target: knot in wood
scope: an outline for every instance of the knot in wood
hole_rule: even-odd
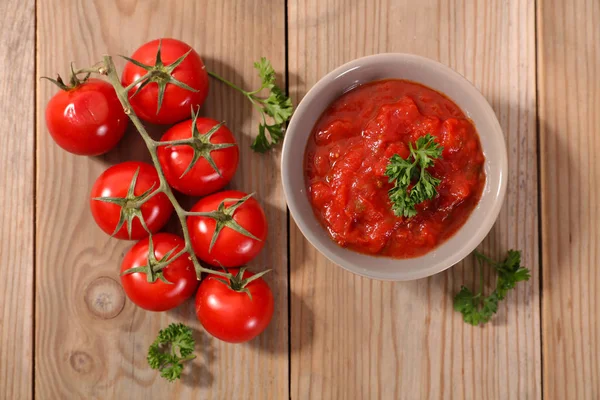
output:
[[[98,277],[91,282],[86,289],[84,296],[85,302],[89,310],[93,315],[102,319],[111,319],[119,315],[123,308],[125,303],[125,295],[120,283],[109,277]]]
[[[92,357],[88,353],[81,351],[74,351],[69,358],[69,362],[72,368],[77,372],[81,374],[88,374],[93,370],[94,366],[94,362]]]

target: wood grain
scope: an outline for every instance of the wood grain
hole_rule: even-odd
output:
[[[122,256],[130,244],[111,239],[96,227],[88,208],[88,195],[93,181],[108,165],[127,159],[148,159],[142,143],[132,130],[118,148],[104,157],[90,158],[73,156],[61,150],[51,141],[43,122],[44,106],[55,90],[50,84],[40,84],[37,94],[38,179],[37,184],[36,374],[35,391],[39,399],[79,398],[90,399],[164,399],[168,398],[239,399],[280,399],[288,397],[287,223],[283,198],[278,178],[278,153],[263,156],[251,153],[249,146],[257,128],[257,116],[248,102],[237,93],[213,81],[203,114],[225,121],[238,138],[241,151],[241,165],[231,187],[255,193],[266,209],[270,227],[266,248],[253,264],[258,270],[268,267],[274,269],[267,279],[274,291],[276,306],[274,318],[266,333],[246,345],[227,345],[208,337],[197,323],[191,301],[175,312],[156,314],[137,309],[126,298],[119,283],[118,272]],[[88,66],[99,60],[103,54],[130,54],[145,41],[160,37],[176,37],[189,43],[202,55],[209,69],[244,87],[260,85],[251,64],[261,56],[269,57],[277,71],[285,71],[284,3],[266,0],[252,2],[222,1],[86,1],[51,0],[38,2],[39,74],[66,73],[71,60],[78,66]],[[195,327],[200,355],[186,371],[182,383],[168,384],[146,365],[146,351],[159,329],[173,321],[182,321]]]
[[[600,50],[598,46],[600,39],[600,2],[593,0],[580,0],[568,2],[551,0],[538,3],[538,67],[542,209],[543,309],[544,399],[600,399],[600,255],[599,208],[600,196],[600,164],[597,159],[600,152],[600,79]]]
[[[466,325],[452,308],[452,298],[461,284],[473,281],[473,268],[469,260],[437,276],[415,282],[384,283],[355,276],[328,262],[304,239],[292,221],[291,228],[291,398],[299,399],[541,399],[541,382],[536,143],[535,35],[534,2],[529,0],[498,1],[442,1],[290,0],[288,4],[289,32],[289,85],[296,102],[324,74],[343,63],[360,56],[381,52],[411,52],[439,60],[463,74],[481,90],[494,108],[505,133],[509,155],[508,197],[497,223],[482,247],[483,251],[498,258],[510,248],[522,249],[525,263],[533,272],[531,282],[521,285],[502,305],[493,323],[476,328]]]
[[[34,90],[35,35],[34,0],[5,0],[0,3],[0,77],[0,111],[1,119],[0,152],[0,222],[1,237],[0,244],[0,255],[2,259],[3,275],[0,284],[0,399],[32,399],[33,354],[34,201],[34,167],[35,147],[34,124],[34,102],[31,94]]]

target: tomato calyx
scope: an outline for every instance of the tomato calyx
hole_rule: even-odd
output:
[[[200,216],[210,218],[215,220],[216,224],[209,248],[209,253],[210,253],[219,235],[223,228],[227,227],[243,235],[261,242],[261,239],[260,239],[245,229],[234,220],[233,216],[236,210],[254,195],[252,193],[240,199],[224,199],[218,206],[216,211],[208,212],[187,212],[186,215],[191,216]],[[235,201],[235,203],[226,207],[225,203]]]
[[[205,134],[201,134],[198,129],[196,123],[198,116],[199,118],[200,108],[195,113],[192,107],[192,135],[190,139],[177,140],[161,142],[157,143],[161,146],[170,147],[181,145],[186,145],[192,148],[194,152],[192,159],[186,169],[179,178],[184,176],[190,171],[200,158],[204,158],[217,174],[222,177],[221,171],[220,171],[210,153],[214,151],[236,146],[236,143],[223,143],[215,144],[210,141],[212,137],[224,124],[224,122],[219,123],[213,127]]]
[[[151,234],[149,237],[147,264],[142,266],[127,269],[121,273],[122,276],[133,273],[142,273],[146,274],[148,283],[154,283],[158,279],[167,284],[173,284],[165,278],[162,270],[178,258],[179,257],[170,258],[177,248],[177,246],[166,253],[164,255],[160,260],[155,257],[154,246]]]
[[[128,237],[131,239],[132,224],[135,217],[137,217],[145,230],[150,233],[141,211],[141,205],[159,191],[154,190],[154,185],[140,195],[136,196],[134,192],[140,168],[138,167],[132,178],[126,197],[96,197],[92,200],[106,202],[115,204],[121,207],[119,220],[115,229],[111,236],[116,235],[126,222]]]
[[[226,268],[224,268],[228,281],[222,278],[216,277],[213,278],[229,287],[233,291],[245,293],[250,297],[250,300],[252,300],[252,296],[247,286],[252,282],[260,278],[266,274],[271,271],[270,269],[257,273],[247,278],[243,278],[244,274],[248,267],[242,267],[235,275],[230,273]]]
[[[78,74],[74,69],[73,62],[70,66],[71,72],[69,84],[65,83],[60,75],[58,73],[56,79],[51,78],[43,76],[42,79],[46,79],[54,84],[64,91],[69,91],[74,89],[84,83],[90,78],[91,72],[87,72],[83,79],[78,78],[77,75]]]
[[[169,83],[192,92],[198,92],[198,90],[193,88],[182,82],[174,78],[172,74],[176,67],[179,66],[192,51],[192,48],[172,63],[168,65],[164,65],[161,56],[161,45],[162,41],[159,42],[154,65],[147,65],[129,57],[121,56],[123,58],[137,66],[147,71],[147,74],[143,76],[131,84],[125,89],[129,90],[138,85],[137,90],[129,97],[134,97],[146,86],[151,83],[156,83],[158,86],[158,94],[157,109],[156,113],[158,114],[162,105],[166,88]]]

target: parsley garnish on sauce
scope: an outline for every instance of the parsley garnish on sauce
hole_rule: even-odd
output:
[[[435,142],[435,138],[432,135],[428,134],[419,138],[413,147],[412,143],[409,144],[410,154],[406,160],[396,154],[391,157],[385,173],[388,177],[390,183],[394,182],[394,187],[389,190],[388,194],[392,205],[392,209],[397,216],[412,217],[417,214],[415,206],[423,201],[431,199],[436,196],[437,192],[436,187],[440,184],[440,179],[433,177],[426,169],[434,165],[434,160],[441,157],[443,147]],[[414,182],[414,186],[409,190],[409,186]]]

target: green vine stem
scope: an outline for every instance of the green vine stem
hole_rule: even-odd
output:
[[[163,143],[153,140],[147,132],[143,124],[133,110],[128,98],[128,94],[134,84],[127,87],[123,87],[111,56],[105,55],[102,63],[91,68],[77,71],[77,73],[84,73],[93,72],[108,76],[109,83],[113,86],[126,114],[127,114],[144,141],[151,156],[152,161],[159,177],[159,187],[141,201],[139,205],[140,206],[158,193],[164,193],[172,204],[180,222],[185,242],[185,247],[174,256],[154,270],[153,272],[157,272],[167,266],[173,261],[186,253],[193,263],[198,279],[200,279],[202,272],[228,277],[228,274],[203,267],[194,253],[186,221],[186,217],[190,215],[179,203],[175,197],[167,182],[158,159],[157,151],[157,147],[169,143]],[[151,74],[150,72],[135,82],[141,82]],[[192,144],[193,138],[188,141],[183,140],[181,144]]]

